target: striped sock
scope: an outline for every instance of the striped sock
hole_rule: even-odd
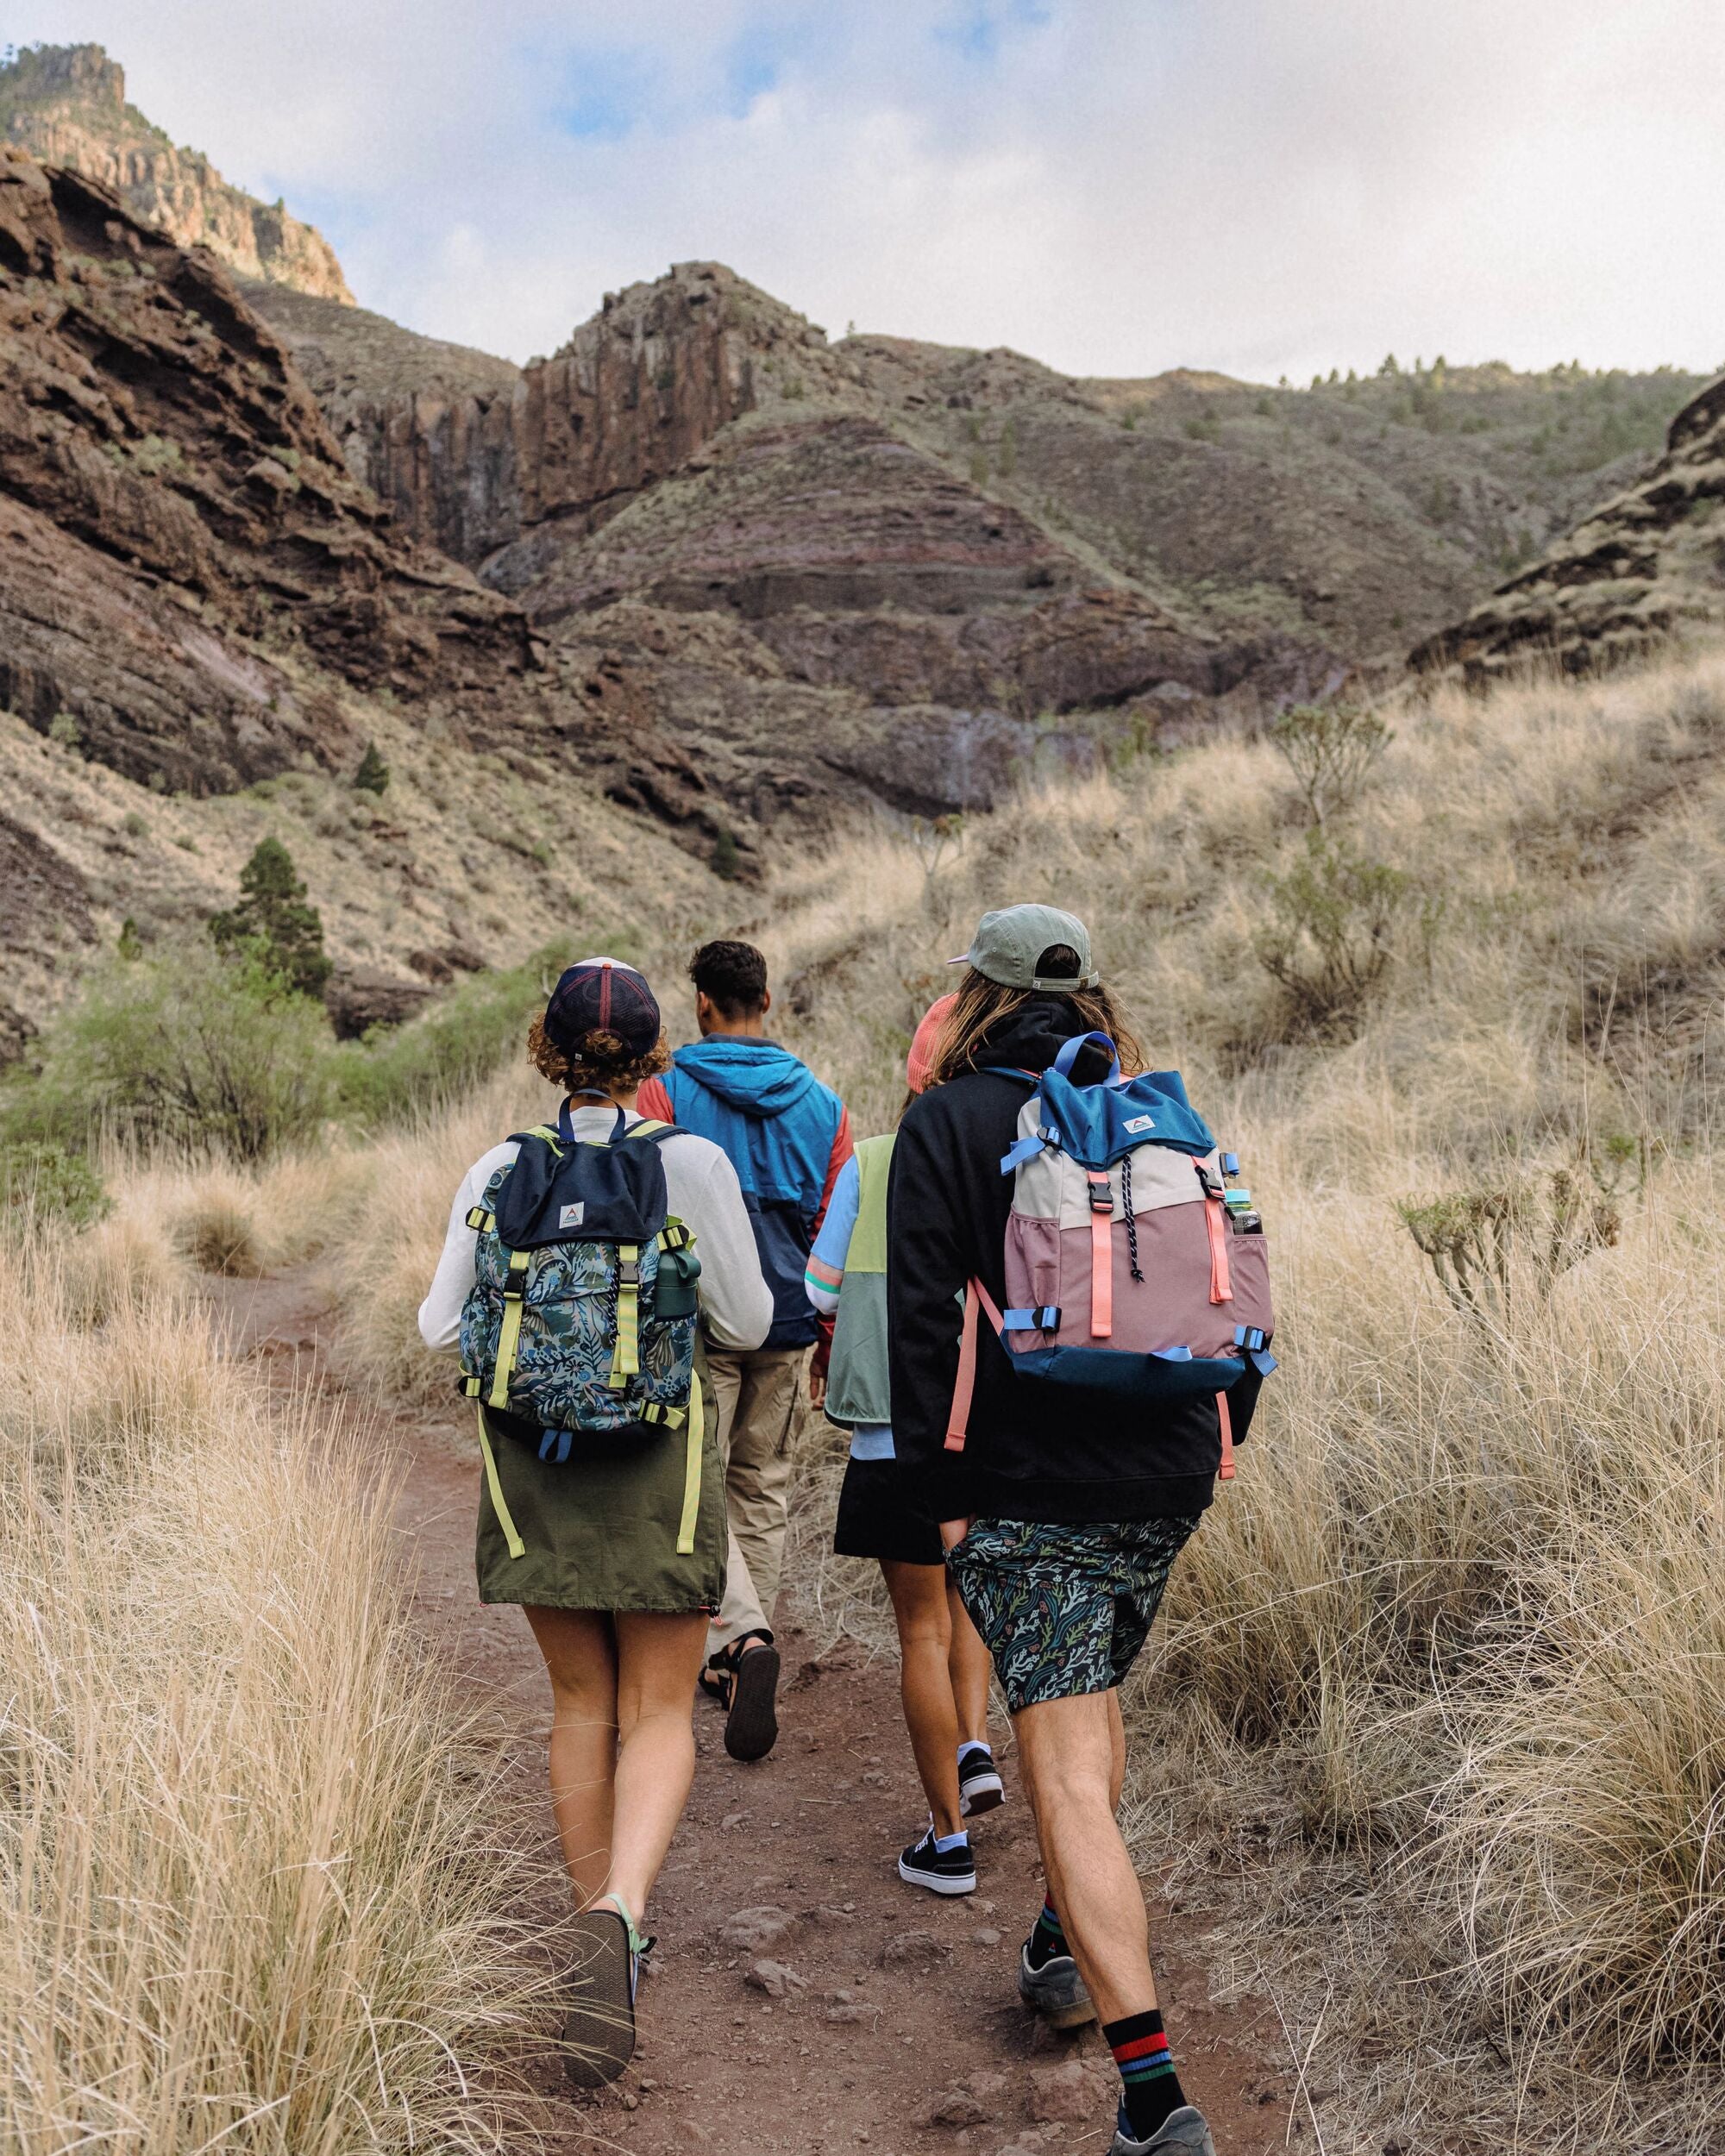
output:
[[[1042,1910],[1036,1921],[1026,1946],[1027,1959],[1032,1970],[1042,1968],[1050,1959],[1068,1955],[1070,1952],[1060,1921],[1051,1902],[1045,1897]]]
[[[1145,2141],[1153,2136],[1171,2114],[1187,2103],[1171,2059],[1159,2011],[1151,2010],[1105,2024],[1101,2034],[1112,2051],[1122,2079],[1122,2110],[1126,2128],[1133,2140]]]

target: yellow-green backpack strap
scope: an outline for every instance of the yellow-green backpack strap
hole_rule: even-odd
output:
[[[483,1403],[476,1403],[479,1439],[482,1455],[486,1483],[493,1511],[505,1538],[510,1557],[514,1561],[525,1554],[525,1546],[516,1527],[504,1496],[495,1459],[489,1442]]]
[[[509,1253],[507,1282],[503,1291],[503,1313],[496,1363],[489,1404],[500,1410],[507,1408],[509,1382],[516,1361],[532,1257],[531,1251],[518,1250]]]
[[[617,1336],[612,1365],[607,1382],[612,1390],[625,1390],[628,1378],[639,1371],[639,1245],[622,1243],[618,1247]]]
[[[701,1489],[704,1418],[703,1392],[699,1372],[692,1372],[686,1452],[686,1469],[683,1507],[676,1546],[678,1555],[692,1554],[694,1550]]]

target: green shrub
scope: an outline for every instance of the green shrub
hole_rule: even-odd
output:
[[[236,907],[211,917],[208,931],[218,949],[238,953],[273,973],[295,994],[308,997],[321,995],[334,968],[323,948],[323,931],[319,910],[306,903],[306,886],[298,876],[290,854],[279,840],[271,836],[260,843],[240,874],[241,900]]]
[[[380,797],[386,792],[390,781],[390,768],[378,749],[374,741],[369,741],[352,782],[354,788]]]
[[[108,1126],[135,1139],[214,1146],[246,1160],[257,1160],[315,1130],[328,1111],[332,1044],[328,1019],[320,1005],[288,989],[279,975],[249,953],[225,958],[205,943],[192,943],[152,958],[114,962],[48,1030],[39,1069],[12,1079],[0,1095],[0,1140],[79,1150],[95,1130]]]
[[[1268,739],[1289,766],[1314,827],[1352,808],[1393,735],[1385,722],[1373,711],[1339,704],[1297,705],[1281,714],[1269,730]]]
[[[25,1141],[0,1145],[0,1200],[8,1222],[22,1219],[78,1228],[106,1215],[112,1206],[101,1178],[86,1154],[59,1144]]]
[[[344,1044],[332,1058],[337,1112],[364,1125],[374,1125],[448,1100],[524,1053],[525,1031],[561,969],[576,953],[568,939],[548,945],[517,968],[486,972],[464,980],[416,1018],[392,1030],[373,1028],[361,1042]],[[618,956],[628,956],[628,942],[613,939],[607,948]]]
[[[713,873],[725,881],[737,880],[740,873],[740,853],[735,836],[729,827],[721,827],[712,848],[710,862]]]
[[[1391,928],[1411,893],[1410,881],[1403,872],[1363,856],[1346,841],[1328,839],[1320,826],[1308,831],[1303,856],[1287,876],[1271,880],[1269,889],[1275,922],[1260,934],[1255,949],[1260,963],[1287,993],[1300,1028],[1325,1035],[1352,1032],[1371,991],[1391,962]]]

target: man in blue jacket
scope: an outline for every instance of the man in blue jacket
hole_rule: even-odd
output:
[[[747,943],[716,940],[701,947],[690,964],[701,1040],[677,1050],[669,1073],[643,1084],[637,1102],[641,1114],[675,1124],[718,1144],[737,1169],[775,1312],[764,1345],[750,1352],[707,1350],[721,1453],[725,1457],[731,1539],[725,1600],[709,1636],[709,1663],[702,1685],[727,1706],[725,1747],[737,1759],[762,1758],[775,1741],[779,1660],[770,1622],[781,1574],[792,1470],[791,1444],[800,1383],[818,1327],[803,1285],[808,1256],[840,1170],[853,1151],[848,1111],[798,1058],[765,1036],[771,1001],[764,956]]]

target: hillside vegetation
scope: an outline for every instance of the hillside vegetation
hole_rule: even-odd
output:
[[[1089,917],[1103,963],[1157,1062],[1175,1063],[1245,1161],[1276,1250],[1283,1366],[1246,1454],[1179,1571],[1155,1655],[1133,1689],[1135,1833],[1173,1904],[1204,1910],[1215,1990],[1269,1990],[1327,2146],[1378,2147],[1392,2134],[1457,2147],[1594,2149],[1631,2130],[1696,2156],[1716,2145],[1725,1911],[1717,1856],[1725,1784],[1725,1553],[1719,1495],[1725,1401],[1712,1348],[1725,1318],[1725,1246],[1713,1141],[1725,958],[1725,656],[1703,651],[1585,689],[1537,684],[1472,701],[1449,689],[1372,714],[1295,715],[1267,736],[1138,758],[1102,778],[1032,793],[955,832],[865,830],[698,929],[755,932],[770,947],[787,1036],[848,1094],[860,1131],[891,1125],[910,1031],[983,906],[1043,896]],[[407,1099],[373,1142],[260,1166],[115,1177],[121,1213],[72,1240],[78,1264],[99,1264],[128,1221],[149,1219],[204,1263],[258,1270],[323,1247],[351,1317],[337,1350],[350,1376],[437,1414],[448,1374],[418,1347],[413,1318],[459,1173],[543,1097],[524,1067],[504,1068],[472,1097],[417,1117]],[[836,1445],[807,1437],[800,1592],[818,1620],[878,1625],[868,1582],[824,1555]],[[270,1481],[248,1484],[254,1532],[292,1503],[298,1574],[314,1582],[355,1518]],[[114,1594],[149,1591],[183,1531],[103,1545]],[[661,920],[637,945],[674,1018],[692,921]],[[132,1302],[83,1295],[92,1356],[124,1346]],[[190,1616],[176,1638],[191,1686],[227,1683]],[[77,2075],[103,2071],[110,2017],[89,2008],[73,2052]],[[55,1651],[98,1693],[97,1638],[68,1625]],[[203,1398],[169,1394],[152,1429],[204,1428]],[[380,1266],[364,1193],[388,1191],[392,1232]],[[210,1889],[212,1924],[251,1890],[237,1870]],[[234,2083],[214,2042],[198,2052],[209,2087]]]
[[[770,947],[786,1035],[848,1094],[861,1131],[890,1126],[911,1029],[984,906],[1035,896],[1072,905],[1095,924],[1101,959],[1157,1062],[1175,1062],[1245,1161],[1276,1249],[1283,1364],[1241,1469],[1178,1570],[1157,1651],[1133,1689],[1135,1833],[1174,1904],[1208,1911],[1216,1989],[1270,1991],[1328,2146],[1371,2147],[1413,2130],[1454,2147],[1591,2149],[1634,2122],[1673,2150],[1715,2147],[1725,1921],[1717,1851],[1725,1789],[1725,1555],[1719,1496],[1725,1397],[1710,1348],[1725,1320],[1725,1245],[1713,1142],[1725,964],[1725,657],[1703,652],[1585,691],[1540,684],[1472,701],[1451,690],[1358,720],[1364,752],[1313,764],[1313,726],[1138,761],[1104,779],[1037,792],[954,834],[870,832],[785,876],[739,924]],[[526,1072],[354,1159],[390,1190],[401,1228],[381,1275],[368,1240],[338,1241],[333,1262],[350,1275],[349,1369],[436,1412],[446,1376],[417,1346],[412,1318],[461,1169],[536,1099]],[[826,1555],[837,1445],[812,1431],[803,1459],[799,1590],[813,1620],[888,1639],[869,1571]],[[647,953],[674,1012],[678,949]]]

